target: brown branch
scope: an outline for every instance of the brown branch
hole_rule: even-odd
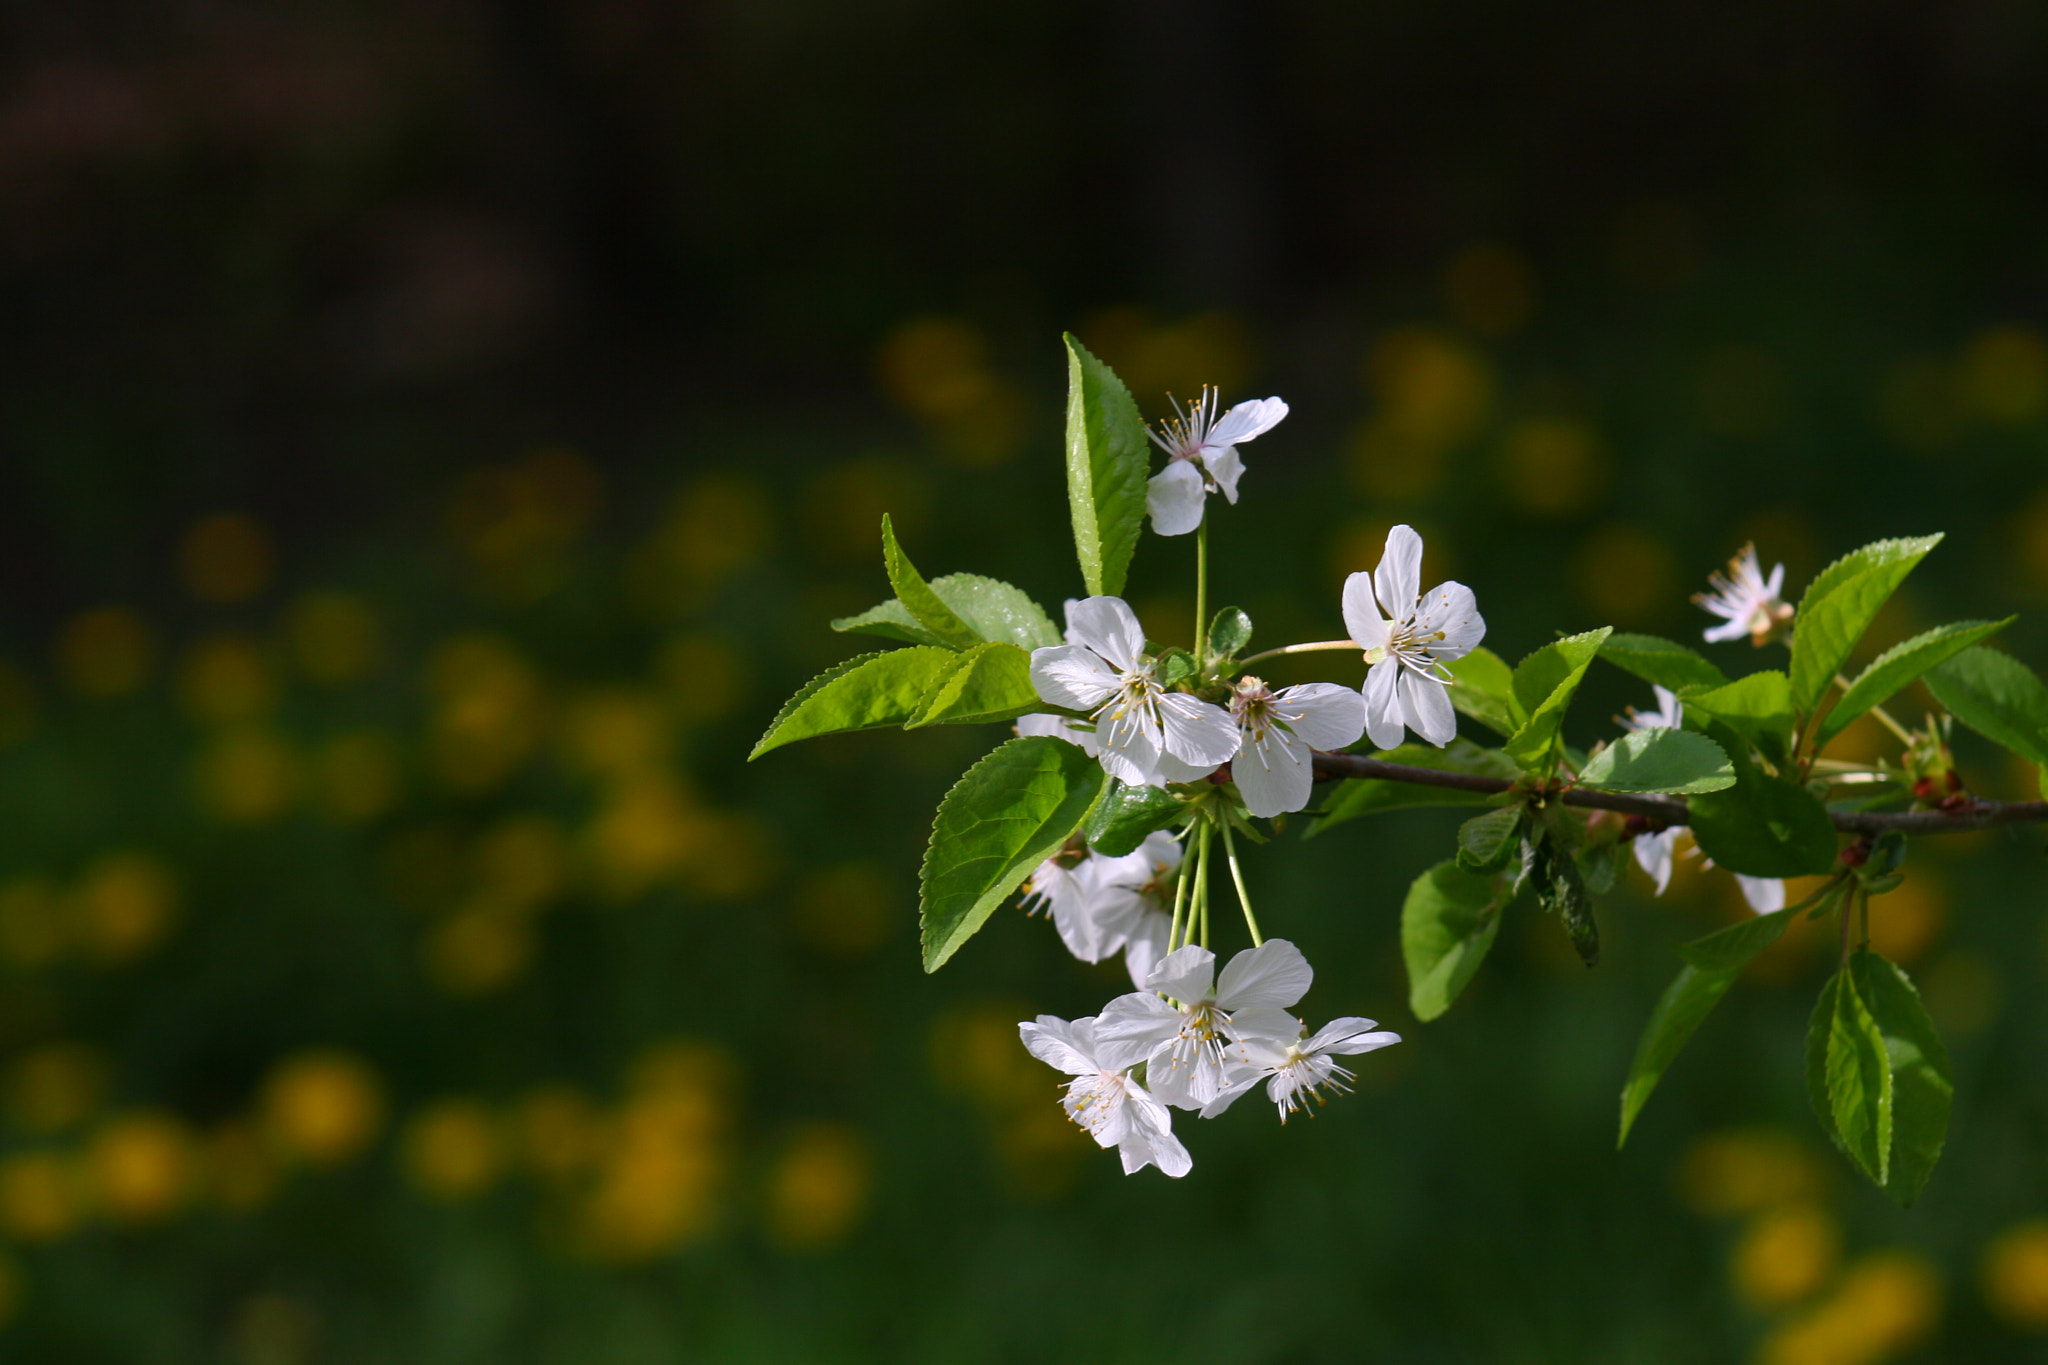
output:
[[[1864,812],[1829,812],[1836,829],[1848,833],[1873,835],[1895,830],[1909,834],[1964,832],[2017,823],[2048,822],[2048,800],[2010,803],[1978,802],[1957,809],[1890,813]],[[1359,755],[1316,752],[1313,759],[1316,770],[1344,777],[1397,781],[1486,794],[1505,792],[1515,784],[1508,780],[1387,762]],[[1563,804],[1640,816],[1664,826],[1685,825],[1690,819],[1687,804],[1683,797],[1611,793],[1575,788],[1562,793]]]

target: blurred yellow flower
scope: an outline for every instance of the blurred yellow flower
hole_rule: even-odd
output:
[[[1240,392],[1250,377],[1255,348],[1246,325],[1233,314],[1216,310],[1199,313],[1174,321],[1161,321],[1140,307],[1120,306],[1095,315],[1079,331],[1091,350],[1115,369],[1131,391],[1142,412],[1156,414],[1166,409],[1166,395],[1197,396],[1205,384],[1229,392]]]
[[[1826,1169],[1807,1145],[1783,1130],[1759,1127],[1728,1130],[1702,1136],[1689,1147],[1681,1167],[1681,1189],[1687,1203],[1698,1213],[1713,1216],[1754,1213],[1789,1204],[1810,1202],[1825,1194],[1829,1183]]]
[[[1504,435],[1501,460],[1504,486],[1519,511],[1543,517],[1565,517],[1583,512],[1598,503],[1610,477],[1610,461],[1597,433],[1584,421],[1562,416],[1532,416],[1517,420]]]
[[[308,678],[320,684],[341,685],[359,681],[374,671],[383,658],[383,626],[371,605],[356,595],[335,591],[307,593],[293,605],[286,626],[298,668]]]
[[[87,1215],[88,1183],[72,1158],[51,1150],[17,1152],[0,1161],[0,1235],[24,1244],[53,1242],[69,1236],[78,1230]]]
[[[1871,1365],[1905,1351],[1925,1338],[1937,1324],[1943,1307],[1943,1289],[1935,1268],[1923,1257],[1903,1250],[1869,1253],[1850,1267],[1834,1293],[1805,1313],[1773,1331],[1761,1344],[1757,1358],[1760,1365]]]
[[[184,711],[195,720],[217,724],[252,721],[266,713],[275,701],[276,687],[265,651],[254,639],[239,633],[222,633],[205,638],[190,648],[179,665],[178,696]]]
[[[336,822],[353,825],[372,821],[391,810],[403,794],[404,772],[397,744],[387,732],[374,728],[363,728],[337,735],[326,741],[311,758],[311,771],[320,807]]]
[[[479,836],[472,855],[475,881],[482,892],[493,901],[513,907],[534,907],[558,895],[566,882],[569,854],[566,835],[554,818],[538,813],[511,815]]]
[[[499,1178],[505,1159],[503,1134],[497,1117],[478,1101],[465,1098],[445,1098],[424,1107],[407,1122],[401,1144],[402,1167],[413,1185],[429,1197],[444,1202],[462,1202],[485,1193]]]
[[[746,694],[749,680],[747,661],[737,641],[716,635],[694,634],[674,638],[662,648],[655,665],[655,672],[669,690],[672,710],[681,724],[698,725],[730,717]]]
[[[353,1053],[329,1049],[302,1051],[276,1065],[264,1084],[261,1107],[264,1130],[279,1152],[314,1165],[339,1166],[360,1156],[377,1136],[384,1120],[385,1100],[382,1085],[369,1065]]]
[[[536,1087],[520,1099],[512,1118],[523,1160],[533,1172],[553,1180],[566,1180],[594,1168],[607,1151],[609,1136],[607,1122],[587,1095],[567,1083],[551,1083]]]
[[[852,1231],[866,1205],[871,1177],[871,1161],[866,1142],[855,1128],[843,1123],[814,1122],[794,1133],[769,1173],[766,1191],[766,1224],[770,1239],[793,1252],[816,1250],[838,1244]]]
[[[1781,1308],[1808,1298],[1822,1286],[1838,1264],[1842,1232],[1831,1215],[1814,1205],[1801,1203],[1767,1210],[1758,1215],[1739,1239],[1731,1258],[1730,1273],[1736,1292],[1752,1306],[1762,1309]]]
[[[171,931],[179,906],[179,889],[175,871],[159,859],[137,850],[104,854],[86,869],[74,896],[78,935],[88,953],[102,963],[117,964],[134,960],[156,947]]]
[[[254,599],[268,583],[273,567],[274,551],[270,535],[252,517],[226,512],[209,516],[192,525],[181,542],[179,557],[180,574],[188,591],[196,600],[213,605],[229,605]]]
[[[486,899],[472,902],[435,926],[422,943],[423,964],[429,978],[443,991],[456,997],[473,997],[501,989],[519,978],[530,964],[534,953],[534,929],[520,911]]]
[[[665,776],[650,774],[613,785],[581,835],[600,890],[617,900],[639,895],[658,881],[679,872],[700,851],[717,848],[707,819],[678,784]]]
[[[2048,412],[2048,341],[2032,327],[2009,325],[1990,328],[1975,338],[1960,358],[1959,389],[1966,403],[1977,415],[1994,422],[2012,425],[2028,423]]]
[[[1409,326],[1388,333],[1372,349],[1366,365],[1367,386],[1375,398],[1374,411],[1353,441],[1353,473],[1359,490],[1378,498],[1400,501],[1420,498],[1435,490],[1448,470],[1447,455],[1477,434],[1492,408],[1494,380],[1482,355],[1440,331]]]
[[[2048,1219],[2037,1218],[2012,1226],[1996,1236],[1984,1250],[1981,1269],[1981,1282],[1985,1300],[2000,1318],[2013,1327],[2032,1332],[2048,1332]]]
[[[121,1222],[142,1223],[161,1221],[183,1210],[193,1192],[198,1166],[194,1137],[181,1119],[161,1111],[134,1111],[111,1118],[93,1134],[87,1153],[101,1208],[111,1217]]]
[[[884,338],[877,353],[877,369],[885,391],[898,406],[929,424],[943,454],[968,467],[987,468],[1015,456],[1021,444],[1026,407],[1020,394],[989,367],[986,340],[970,323],[955,317],[920,317],[901,323]]]
[[[1594,530],[1581,541],[1573,554],[1572,568],[1580,599],[1600,618],[1622,626],[1645,624],[1669,615],[1682,600],[1677,561],[1666,540],[1642,525],[1613,521]]]
[[[195,781],[202,804],[215,817],[232,823],[261,824],[284,814],[297,796],[301,780],[297,757],[280,736],[263,728],[237,728],[220,732],[208,742],[195,763]]]
[[[89,698],[106,699],[131,695],[146,684],[155,659],[155,645],[151,633],[136,612],[120,607],[103,607],[80,614],[67,625],[59,639],[57,651],[60,670],[76,692]]]
[[[587,1254],[602,1260],[627,1261],[645,1259],[708,1233],[726,1166],[722,1140],[727,1106],[724,1077],[728,1066],[722,1054],[695,1043],[670,1043],[651,1050],[636,1066],[602,1169],[582,1201],[578,1215],[578,1239]]]
[[[481,633],[457,636],[438,648],[429,671],[430,686],[437,702],[428,742],[436,773],[447,787],[462,793],[477,793],[499,785],[531,756],[543,735],[545,699],[539,677],[508,641]]]
[[[111,1075],[110,1063],[98,1048],[81,1042],[48,1043],[22,1054],[9,1065],[6,1080],[7,1117],[11,1124],[30,1133],[51,1134],[76,1126],[93,1114],[104,1101]]]
[[[615,688],[583,694],[567,702],[561,728],[564,751],[578,769],[593,776],[617,779],[664,768],[673,760],[673,719],[661,696],[647,691]]]
[[[1871,900],[1869,917],[1871,949],[1896,962],[1907,964],[1915,963],[1940,939],[1947,916],[1948,895],[1942,877],[1931,862],[1921,859],[1909,872],[1904,881],[1892,891]]]

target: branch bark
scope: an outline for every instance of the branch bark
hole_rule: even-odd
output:
[[[2048,822],[2048,800],[2010,803],[1978,802],[1957,809],[1888,813],[1866,812],[1829,812],[1836,829],[1846,833],[1874,835],[1896,830],[1908,834],[1956,833],[2010,824]],[[1513,784],[1507,780],[1392,763],[1359,755],[1315,753],[1316,770],[1344,777],[1398,781],[1487,794],[1507,791]],[[1561,794],[1564,805],[1640,816],[1667,826],[1689,824],[1689,807],[1682,797],[1609,793],[1576,788]]]

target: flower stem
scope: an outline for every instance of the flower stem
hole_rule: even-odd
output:
[[[1362,652],[1356,642],[1347,639],[1294,644],[1265,651],[1246,658],[1240,662],[1245,665],[1271,657],[1310,652],[1349,650]]]
[[[1167,948],[1168,953],[1174,950],[1183,923],[1183,911],[1188,901],[1189,888],[1195,873],[1194,864],[1199,852],[1199,837],[1195,847],[1185,853],[1177,875],[1172,917]]]
[[[1910,747],[1914,742],[1912,734],[1886,712],[1882,706],[1873,705],[1868,712],[1888,729],[1902,742]],[[1850,681],[1838,672],[1834,681],[1846,692],[1850,686]]]
[[[1227,862],[1254,948],[1260,946],[1263,940],[1251,906],[1235,849],[1233,836],[1229,824],[1225,823],[1222,827],[1223,840]]]
[[[1193,651],[1199,671],[1206,672],[1208,664],[1206,631],[1207,627],[1207,589],[1208,567],[1206,510],[1196,529],[1197,573],[1195,612],[1195,639]]]

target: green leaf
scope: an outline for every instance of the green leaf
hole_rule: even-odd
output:
[[[1651,635],[1621,633],[1610,636],[1600,649],[1600,656],[1645,681],[1673,692],[1692,686],[1718,687],[1728,681],[1720,669],[1699,653],[1686,646]]]
[[[1160,686],[1170,689],[1180,682],[1195,677],[1200,668],[1191,652],[1175,645],[1161,652],[1154,661],[1155,676]]]
[[[1790,681],[1792,703],[1802,713],[1812,713],[1867,628],[1903,579],[1943,538],[1939,535],[1881,541],[1859,548],[1823,570],[1807,588],[1794,619]]]
[[[1888,1178],[1893,1121],[1893,1081],[1885,1039],[1860,996],[1849,970],[1836,972],[1824,986],[1809,1028],[1807,1047],[1807,1086],[1825,1127],[1838,1146],[1874,1182],[1884,1186]]]
[[[1642,1032],[1622,1093],[1619,1145],[1624,1144],[1637,1116],[1666,1071],[1748,962],[1779,939],[1800,907],[1791,907],[1733,925],[1678,948],[1686,963],[1661,996]]]
[[[1691,794],[1721,790],[1734,785],[1736,778],[1729,759],[1719,746],[1705,736],[1680,729],[1656,728],[1629,732],[1590,758],[1579,774],[1580,785],[1615,792]]]
[[[1971,646],[1925,675],[1925,683],[1940,704],[1966,726],[1998,744],[2038,764],[2048,765],[2048,738],[2043,732],[2048,725],[2048,689],[2031,669],[2009,655],[1987,646]]]
[[[922,646],[859,656],[840,664],[811,680],[785,705],[750,754],[750,760],[793,741],[822,735],[900,725],[912,718],[928,690],[953,667],[956,656],[946,649]]]
[[[921,626],[899,600],[892,598],[856,615],[830,620],[831,629],[844,633],[859,633],[916,644],[939,646],[943,644],[939,637]],[[932,586],[936,592],[939,586],[936,582]]]
[[[1794,719],[1787,678],[1781,671],[1769,670],[1753,673],[1718,688],[1686,692],[1681,699],[1689,714],[1717,719],[1780,763],[1788,755]]]
[[[1385,779],[1346,779],[1302,836],[1310,838],[1337,823],[1386,810],[1427,805],[1482,805],[1492,798],[1487,794]],[[1373,756],[1387,762],[1511,781],[1520,776],[1520,769],[1496,750],[1485,749],[1462,737],[1456,737],[1443,750],[1425,744],[1409,744]]]
[[[1954,1087],[1946,1051],[1911,981],[1897,965],[1866,949],[1853,954],[1849,965],[1859,998],[1865,1003],[1883,1039],[1893,1087],[1892,1144],[1888,1176],[1884,1182],[1885,1192],[1902,1205],[1911,1206],[1941,1156],[1950,1115]]]
[[[1567,707],[1586,671],[1612,631],[1606,627],[1555,641],[1530,654],[1513,671],[1511,696],[1528,717],[1503,747],[1503,751],[1526,771],[1548,777],[1560,759],[1559,732]]]
[[[1581,876],[1589,893],[1596,897],[1610,892],[1618,881],[1622,870],[1632,855],[1627,844],[1618,842],[1609,844],[1589,844],[1579,849],[1576,854]]]
[[[1077,746],[1049,736],[1012,738],[969,769],[941,802],[922,867],[920,915],[924,970],[932,972],[950,958],[1039,864],[1056,852],[1079,827],[1105,782],[1101,766]]]
[[[1145,513],[1149,441],[1138,409],[1121,380],[1068,333],[1069,387],[1066,430],[1068,488],[1076,551],[1089,595],[1120,595]]]
[[[1739,757],[1735,765],[1737,783],[1731,788],[1689,797],[1689,824],[1699,848],[1721,866],[1748,876],[1777,878],[1828,873],[1834,865],[1839,840],[1823,803],[1803,787],[1764,774]],[[1722,745],[1733,756],[1734,735],[1719,726]]]
[[[1081,832],[1092,850],[1105,856],[1119,857],[1133,852],[1149,834],[1179,821],[1188,811],[1188,804],[1160,787],[1131,786],[1112,778],[1089,813]]]
[[[1511,669],[1499,656],[1482,646],[1475,648],[1466,655],[1445,665],[1452,678],[1449,695],[1455,709],[1506,737],[1514,733],[1527,717],[1514,698]]]
[[[1816,730],[1816,748],[1823,747],[1856,719],[1888,699],[1917,678],[2013,622],[2015,616],[1999,621],[1964,621],[1934,628],[1889,648],[1858,675]]]
[[[1472,875],[1448,860],[1427,870],[1410,885],[1402,910],[1402,949],[1410,985],[1410,1007],[1420,1020],[1429,1021],[1441,1016],[1469,983],[1493,942],[1499,927],[1500,912],[1508,896],[1493,879]]]
[[[1252,638],[1253,623],[1247,613],[1236,607],[1225,607],[1216,613],[1207,631],[1207,651],[1212,659],[1230,658],[1241,652]]]
[[[960,572],[929,581],[929,589],[982,639],[991,642],[1006,641],[1026,650],[1060,644],[1062,636],[1042,607],[1021,590],[999,580]],[[857,632],[921,644],[942,645],[946,641],[917,622],[901,601],[893,598],[859,615],[832,620],[833,630]]]
[[[1557,913],[1583,963],[1589,967],[1596,965],[1600,954],[1598,928],[1593,916],[1591,899],[1570,849],[1549,832],[1538,829],[1524,847],[1524,866],[1540,905],[1545,911]]]
[[[1030,679],[1030,655],[1014,644],[985,642],[953,657],[950,669],[936,679],[919,704],[916,714],[903,724],[907,730],[939,723],[970,723],[1010,719],[1045,706]]]
[[[1466,821],[1458,832],[1457,865],[1467,873],[1490,874],[1502,869],[1517,850],[1524,811],[1520,803],[1490,811]]]
[[[919,626],[932,634],[939,643],[957,649],[965,649],[981,642],[981,638],[921,577],[895,538],[890,517],[885,512],[882,522],[885,568],[896,597]]]

